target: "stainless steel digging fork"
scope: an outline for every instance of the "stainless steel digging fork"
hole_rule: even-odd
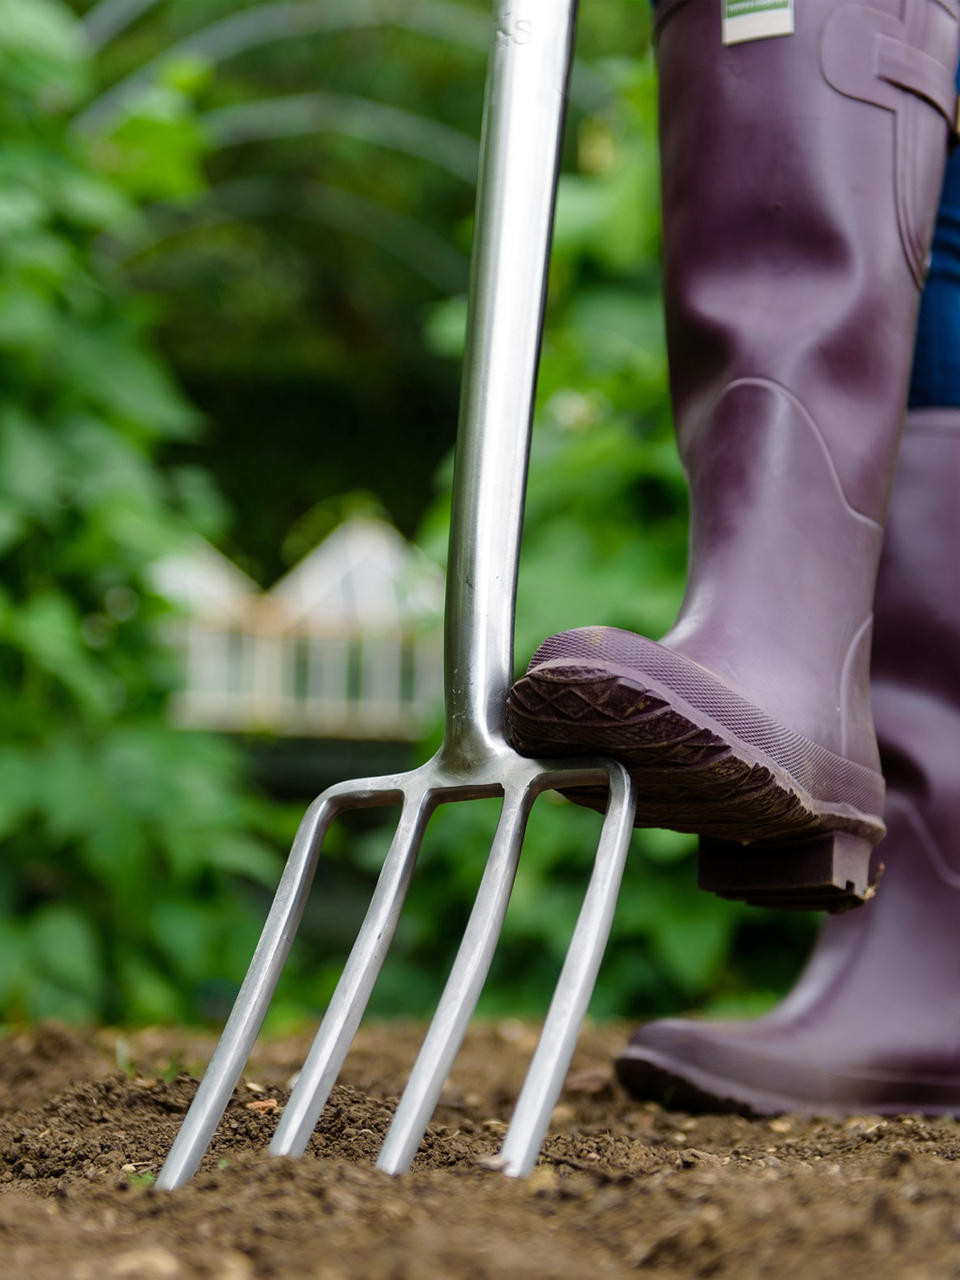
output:
[[[456,456],[445,613],[445,738],[430,762],[408,773],[336,784],[314,801],[301,824],[251,965],[214,1055],[158,1179],[158,1188],[175,1189],[194,1174],[248,1059],[302,916],[326,830],[335,816],[349,809],[401,804],[400,818],[365,919],[271,1145],[274,1155],[302,1155],[345,1059],[393,936],[429,816],[440,803],[502,795],[501,815],[474,905],[448,981],[380,1153],[377,1167],[394,1174],[409,1168],[464,1037],[497,944],[517,868],[526,820],[536,796],[549,789],[607,785],[609,798],[593,871],[541,1035],[496,1164],[509,1176],[528,1174],[537,1158],[587,1007],[607,940],[631,834],[635,800],[627,770],[614,761],[537,761],[518,756],[505,740],[504,705],[513,674],[514,610],[520,537],[566,91],[572,55],[576,0],[498,0],[487,82],[466,346]]]

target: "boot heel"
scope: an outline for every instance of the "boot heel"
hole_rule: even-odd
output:
[[[705,838],[700,838],[698,883],[701,887],[726,898],[742,900],[751,905],[787,909],[811,909],[839,913],[860,905],[874,895],[875,889],[870,874],[872,846],[864,837],[836,830],[791,843],[741,845],[736,843]]]

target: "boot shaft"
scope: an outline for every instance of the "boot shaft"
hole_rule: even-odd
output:
[[[885,517],[906,398],[919,294],[946,156],[960,25],[955,0],[875,0],[868,5],[809,0],[797,5],[795,34],[723,46],[720,5],[710,0],[664,0],[657,19],[664,218],[664,262],[668,344],[677,437],[691,489],[690,567],[684,604],[665,644],[706,667],[745,697],[828,749],[873,769],[878,766],[869,702],[871,610]]]
[[[960,840],[943,832],[957,830],[960,790],[957,783],[957,762],[960,757],[960,465],[960,409],[914,410],[907,419],[877,584],[873,657],[873,706],[884,765],[890,784],[926,812],[944,836],[940,843],[960,872]]]
[[[875,633],[873,653],[873,676],[878,685],[896,684],[925,689],[960,712],[960,409],[922,409],[911,411],[906,419],[893,497],[886,527],[875,601]]]
[[[824,439],[846,499],[855,510],[882,524],[909,375],[916,311],[930,244],[956,96],[954,82],[960,26],[955,0],[874,0],[868,5],[809,0],[797,5],[795,34],[723,47],[720,5],[711,0],[663,0],[657,18],[667,331],[679,444],[688,466],[720,396],[737,379],[761,379],[794,395]]]
[[[800,1],[796,34],[724,47],[716,0],[666,0],[658,15],[668,341],[677,432],[691,490],[691,552],[687,592],[676,624],[660,642],[602,626],[565,632],[543,643],[507,700],[512,742],[525,754],[599,753],[623,760],[638,784],[636,823],[697,832],[701,838],[700,883],[746,901],[845,906],[865,896],[870,847],[882,837],[883,782],[870,710],[869,669],[873,598],[887,496],[896,459],[921,279],[945,159],[959,27],[956,0]],[[573,798],[602,804],[594,792]]]

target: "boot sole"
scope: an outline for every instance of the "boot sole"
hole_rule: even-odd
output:
[[[657,1101],[669,1109],[704,1114],[735,1113],[759,1118],[789,1112],[809,1116],[840,1117],[856,1114],[909,1115],[960,1115],[960,1078],[917,1080],[884,1073],[862,1074],[827,1073],[827,1079],[835,1082],[836,1096],[831,1099],[807,1097],[755,1088],[737,1080],[725,1079],[684,1062],[680,1063],[646,1048],[642,1053],[625,1050],[614,1063],[620,1084],[636,1099]],[[825,1077],[822,1064],[817,1065],[817,1076]]]
[[[514,687],[507,702],[513,745],[524,755],[580,755],[593,752],[617,758],[629,768],[639,790],[635,826],[662,827],[701,835],[699,884],[708,890],[755,905],[843,911],[871,897],[870,853],[885,831],[880,814],[884,787],[879,774],[844,759],[784,728],[729,690],[707,672],[651,642],[644,642],[649,656],[673,677],[669,685],[657,676],[603,660],[553,659],[532,668]],[[599,791],[569,792],[575,802],[602,810],[606,799]]]

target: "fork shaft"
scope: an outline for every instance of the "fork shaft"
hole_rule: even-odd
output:
[[[559,160],[577,0],[497,0],[495,30],[488,72],[455,469],[445,613],[445,756],[453,763],[472,763],[489,755],[490,744],[503,741],[505,697],[513,678],[513,637],[518,558]]]
[[[498,828],[454,965],[379,1155],[376,1167],[392,1175],[408,1170],[460,1048],[488,972],[503,923],[518,864],[522,840],[534,794],[526,787],[506,792]]]

